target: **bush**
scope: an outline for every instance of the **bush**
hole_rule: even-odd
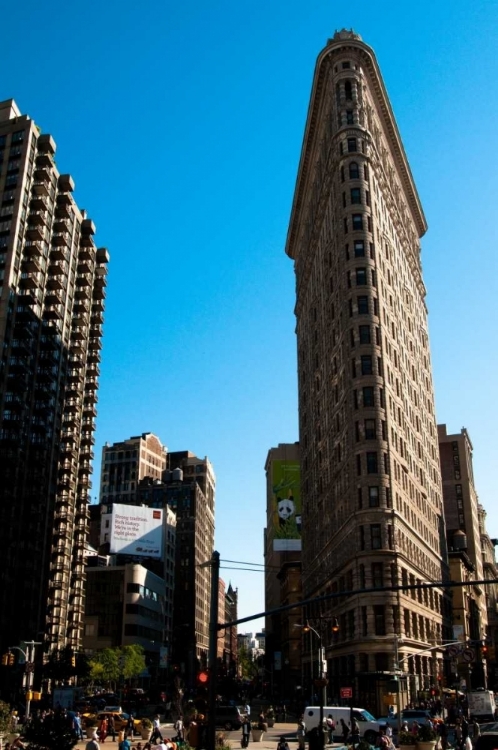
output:
[[[433,741],[437,739],[437,735],[435,731],[431,726],[427,725],[421,725],[418,730],[416,739],[421,742]]]
[[[153,724],[151,720],[149,718],[145,717],[141,720],[141,728],[142,728],[146,730],[150,730],[153,728]]]
[[[417,740],[416,736],[409,732],[405,731],[401,731],[399,735],[399,745],[407,746],[411,746],[415,745]]]
[[[10,727],[11,717],[11,710],[9,704],[5,703],[4,701],[0,701],[0,733],[4,733],[8,731]]]
[[[61,713],[47,716],[42,720],[34,717],[24,729],[23,734],[24,739],[28,741],[28,750],[72,750],[77,741],[69,719]]]

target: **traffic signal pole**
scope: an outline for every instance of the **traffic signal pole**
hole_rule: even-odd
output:
[[[210,562],[211,572],[211,590],[209,632],[208,671],[209,675],[208,686],[208,721],[206,741],[207,750],[215,750],[216,744],[216,727],[215,716],[216,712],[217,680],[217,650],[219,625],[218,620],[219,578],[220,570],[220,552],[214,551]]]

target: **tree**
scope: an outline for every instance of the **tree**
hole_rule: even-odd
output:
[[[243,646],[240,647],[238,655],[239,659],[239,668],[241,676],[245,679],[252,679],[258,674],[258,670],[257,666],[251,658],[249,653],[246,648]]]
[[[146,669],[146,665],[143,646],[137,644],[133,644],[119,648],[107,648],[95,653],[90,661],[90,677],[95,682],[99,682],[103,681],[116,684],[120,679],[129,680],[140,675]]]
[[[9,704],[5,703],[4,701],[0,701],[0,734],[4,734],[8,731],[10,727],[11,717],[11,710]]]

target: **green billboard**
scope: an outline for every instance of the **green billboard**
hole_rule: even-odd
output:
[[[273,539],[273,549],[280,552],[289,551],[301,551],[301,503],[300,480],[300,466],[299,461],[273,460],[271,470],[272,494]]]

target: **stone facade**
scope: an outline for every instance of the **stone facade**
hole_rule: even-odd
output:
[[[433,656],[418,654],[451,635],[449,598],[443,588],[394,592],[368,592],[370,588],[448,579],[448,568],[444,555],[444,523],[425,296],[420,259],[420,239],[426,230],[426,222],[374,52],[353,32],[343,31],[335,34],[317,60],[286,246],[295,266],[299,393],[299,422],[302,480],[303,596],[345,592],[318,614],[323,618],[338,617],[341,631],[335,636],[324,634],[329,677],[329,700],[337,700],[341,686],[353,686],[356,704],[383,711],[382,698],[395,667],[397,645],[402,669],[410,674],[407,685],[410,696],[434,682],[441,667],[442,651]]]

